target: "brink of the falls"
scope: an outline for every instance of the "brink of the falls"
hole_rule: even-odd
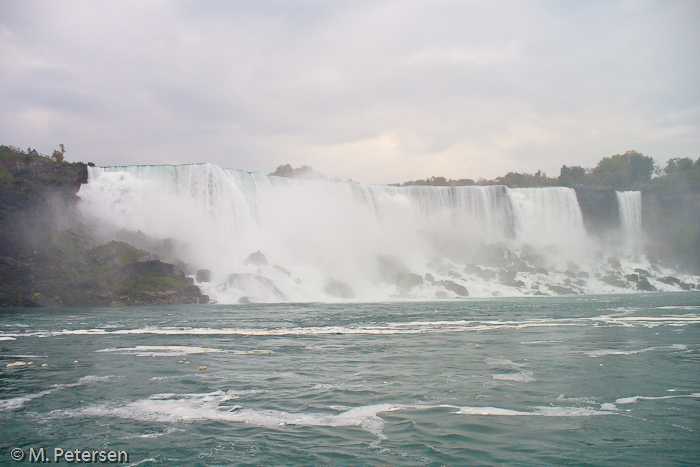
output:
[[[512,189],[502,186],[435,187],[396,187],[332,181],[291,179],[226,169],[210,164],[172,166],[93,167],[79,194],[84,215],[98,220],[103,236],[116,238],[126,232],[140,232],[154,238],[173,239],[179,257],[202,290],[219,303],[306,301],[417,299],[603,293],[640,290],[640,280],[648,290],[676,290],[676,285],[661,280],[672,273],[649,263],[642,253],[640,192],[616,193],[620,223],[614,227],[618,234],[605,239],[587,232],[575,190],[562,187]],[[682,280],[696,288],[699,279],[685,275]]]

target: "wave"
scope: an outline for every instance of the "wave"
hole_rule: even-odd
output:
[[[386,439],[382,432],[386,421],[379,416],[383,413],[401,411],[446,409],[457,415],[573,417],[608,415],[613,412],[585,407],[569,407],[565,406],[535,407],[529,411],[522,411],[493,407],[475,407],[450,405],[394,404],[389,403],[368,405],[351,408],[329,407],[329,412],[289,412],[278,410],[254,409],[246,408],[233,402],[240,397],[235,391],[214,391],[214,392],[195,394],[155,394],[147,398],[121,405],[110,404],[92,405],[80,409],[55,411],[49,415],[54,418],[73,417],[114,417],[154,422],[171,423],[194,422],[208,420],[235,422],[271,429],[293,426],[356,427],[368,432],[381,439]]]
[[[160,357],[181,356],[193,354],[210,353],[226,353],[240,355],[252,355],[257,354],[268,355],[272,353],[270,350],[249,350],[245,351],[231,350],[226,350],[213,348],[178,346],[138,346],[130,348],[110,348],[98,350],[95,352],[106,353],[114,353],[141,356]]]
[[[67,389],[98,382],[106,381],[114,377],[113,375],[104,376],[90,375],[82,377],[75,383],[61,384],[54,384],[48,389],[35,393],[8,399],[0,400],[0,411],[4,412],[16,410],[24,406],[24,404],[32,400]]]
[[[148,327],[129,329],[67,329],[54,331],[42,330],[9,333],[13,338],[28,337],[86,336],[115,335],[223,336],[229,335],[246,336],[292,336],[315,335],[378,335],[415,334],[445,332],[475,332],[504,329],[522,330],[529,328],[585,326],[597,326],[606,325],[611,326],[642,327],[669,326],[675,327],[700,324],[700,314],[687,314],[678,316],[649,317],[645,316],[627,317],[601,316],[590,318],[502,320],[450,320],[398,322],[372,325],[342,326],[327,326],[271,328]],[[103,349],[102,352],[160,352],[164,353],[205,351],[203,348],[174,346],[169,350],[161,346],[142,346],[133,348],[117,349]]]
[[[609,355],[630,355],[647,352],[659,350],[676,350],[680,351],[689,349],[686,345],[680,344],[672,344],[674,345],[659,347],[652,347],[640,349],[630,350],[607,349],[603,349],[585,352],[588,356],[595,358],[604,356]]]

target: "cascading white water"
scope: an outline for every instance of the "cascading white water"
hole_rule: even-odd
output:
[[[642,206],[642,195],[640,191],[627,191],[623,192],[616,192],[616,197],[617,197],[620,221],[623,230],[628,233],[637,233],[641,228],[642,222],[641,218]]]
[[[621,229],[621,233],[622,237],[620,243],[624,252],[628,253],[637,249],[640,242],[642,222],[642,195],[640,191],[626,191],[624,192],[616,192]]]
[[[558,187],[549,187],[545,188],[517,188],[508,190],[514,212],[516,237],[523,242],[539,246],[553,245],[558,246],[570,246],[582,242],[586,236],[581,212],[575,192],[572,188]]]
[[[89,169],[89,182],[79,193],[85,213],[117,229],[140,231],[155,238],[175,238],[181,247],[177,255],[193,268],[211,269],[213,282],[200,285],[219,302],[235,302],[244,297],[256,301],[305,300],[328,300],[329,280],[336,291],[339,283],[347,285],[359,299],[382,300],[397,294],[418,298],[431,298],[449,282],[467,283],[465,265],[474,264],[484,247],[506,261],[524,247],[545,248],[558,254],[557,260],[582,258],[587,239],[575,191],[564,187],[512,189],[501,186],[441,187],[396,187],[318,180],[298,180],[225,169],[209,164],[171,166],[94,167]],[[471,292],[509,294],[513,290],[482,281]],[[254,251],[262,251],[271,265],[245,264],[245,259]],[[401,281],[417,275],[427,278],[406,286]],[[460,289],[447,285],[448,296],[460,295]],[[621,193],[625,202],[633,196]]]

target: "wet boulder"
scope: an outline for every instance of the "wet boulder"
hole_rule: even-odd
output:
[[[535,248],[529,245],[524,245],[520,251],[519,258],[536,267],[541,267],[545,266],[547,262],[544,256],[538,252]]]
[[[379,256],[377,259],[379,276],[382,281],[390,283],[396,284],[398,289],[403,292],[408,292],[414,287],[423,284],[423,277],[410,271],[409,269],[402,265],[395,258],[384,256]]]
[[[495,245],[484,245],[477,253],[477,261],[481,264],[497,267],[506,267],[511,263],[510,259],[511,255],[509,250],[503,246],[493,244]]]
[[[406,292],[411,290],[412,288],[423,284],[423,277],[417,274],[409,272],[405,272],[399,276],[396,283],[399,289]]]
[[[527,263],[523,260],[518,258],[514,258],[511,265],[507,266],[509,271],[518,272],[527,272],[530,268]]]
[[[456,283],[452,281],[447,280],[443,280],[436,283],[440,285],[446,289],[455,293],[460,296],[466,297],[470,295],[469,294],[468,290],[463,286]]]
[[[601,281],[609,285],[611,285],[617,287],[624,288],[626,287],[626,283],[618,277],[614,275],[607,275],[603,277],[602,276]]]
[[[505,271],[501,271],[499,275],[500,282],[505,285],[511,287],[524,287],[526,284],[522,281],[516,278],[516,272],[507,270]]]
[[[351,286],[339,280],[333,279],[329,279],[326,284],[324,288],[324,292],[329,295],[345,299],[351,299],[355,297],[355,293]]]
[[[657,280],[663,283],[670,285],[680,285],[682,281],[679,279],[673,276],[665,276]]]
[[[637,288],[638,290],[647,291],[653,291],[657,290],[648,280],[646,277],[642,277],[637,283]]]
[[[204,282],[210,282],[211,280],[211,271],[207,269],[199,269],[196,274],[196,281],[201,283]]]
[[[486,281],[490,281],[496,279],[498,275],[495,271],[488,269],[481,269],[480,271],[476,273],[477,276]]]
[[[269,264],[265,256],[262,252],[258,250],[257,252],[252,253],[245,259],[244,264],[247,265],[251,264],[258,266],[265,266]]]
[[[559,295],[567,295],[576,294],[576,293],[573,289],[566,287],[555,285],[554,284],[548,286],[549,290]]]
[[[465,274],[476,274],[483,269],[477,265],[473,264],[467,264],[463,270],[464,275]]]

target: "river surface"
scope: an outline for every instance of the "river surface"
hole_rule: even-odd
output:
[[[472,299],[459,301],[266,305],[4,310],[0,315],[0,465],[29,465],[29,451],[43,448],[52,462],[55,449],[128,452],[128,465],[207,466],[211,465],[456,466],[655,466],[700,464],[700,292],[561,297]],[[27,453],[21,463],[11,460],[13,447]]]

